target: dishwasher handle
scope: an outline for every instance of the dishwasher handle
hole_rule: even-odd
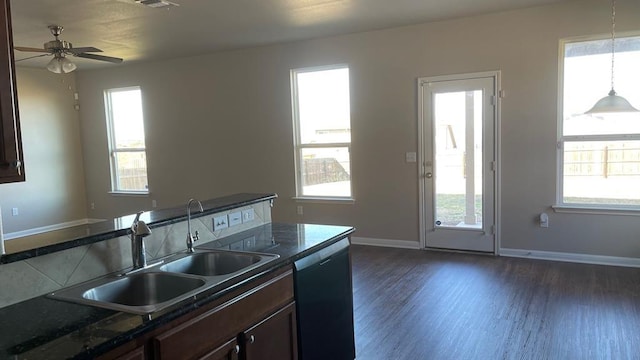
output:
[[[305,257],[301,259],[294,262],[294,266],[296,271],[301,271],[311,266],[319,264],[319,265],[323,265],[331,261],[331,257],[336,254],[341,252],[348,248],[350,244],[349,239],[346,237],[331,245]]]

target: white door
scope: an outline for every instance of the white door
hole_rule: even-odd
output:
[[[496,93],[497,73],[492,74],[464,75],[452,77],[423,78],[419,80],[421,99],[421,198],[421,227],[424,247],[487,252],[495,252],[495,232],[496,154],[495,135],[497,119],[497,100]]]

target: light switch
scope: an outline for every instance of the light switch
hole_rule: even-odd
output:
[[[222,216],[217,216],[213,218],[213,231],[216,231],[228,228],[228,220],[227,215],[220,215]]]
[[[235,213],[231,213],[228,215],[229,221],[229,225],[230,227],[241,224],[242,222],[242,216],[241,212],[233,212]]]
[[[407,152],[405,155],[405,159],[407,163],[416,163],[417,161],[417,156],[416,152]]]

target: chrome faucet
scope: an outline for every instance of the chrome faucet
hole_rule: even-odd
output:
[[[191,232],[191,205],[194,201],[198,204],[200,213],[204,211],[201,202],[195,199],[189,199],[187,206],[187,222],[188,232],[186,241],[187,245],[187,252],[192,253],[194,252],[193,247],[193,243],[198,240],[199,240],[198,231],[195,232],[195,237]]]
[[[145,212],[143,211],[138,212],[134,221],[131,227],[132,254],[133,264],[133,270],[139,269],[143,268],[147,266],[145,249],[144,242],[144,237],[145,237],[151,234],[151,231],[144,221],[139,220],[140,216]]]

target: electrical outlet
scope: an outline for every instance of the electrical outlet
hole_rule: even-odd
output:
[[[217,216],[213,218],[213,231],[216,231],[228,228],[228,220],[227,215],[220,215],[222,216]]]
[[[540,227],[544,228],[548,228],[549,226],[549,219],[547,214],[545,213],[541,213],[539,217],[539,223]]]
[[[12,208],[12,216],[17,216],[19,215],[19,211],[17,207],[13,207],[15,208]]]
[[[90,206],[91,210],[95,210],[95,203],[93,202],[91,202]]]
[[[298,207],[297,205],[297,215],[303,215],[303,206],[299,205]]]
[[[251,209],[243,210],[242,213],[242,222],[244,223],[252,221],[255,219],[255,212],[253,208],[249,208]]]
[[[243,242],[244,250],[252,250],[256,245],[256,240],[255,236],[251,236],[251,237],[244,239]]]
[[[235,213],[231,213],[228,215],[229,221],[229,227],[230,227],[241,224],[242,222],[242,216],[241,212],[233,212]]]
[[[157,202],[154,198],[151,203],[152,203],[151,206],[152,204],[152,208],[156,208],[157,206]]]

